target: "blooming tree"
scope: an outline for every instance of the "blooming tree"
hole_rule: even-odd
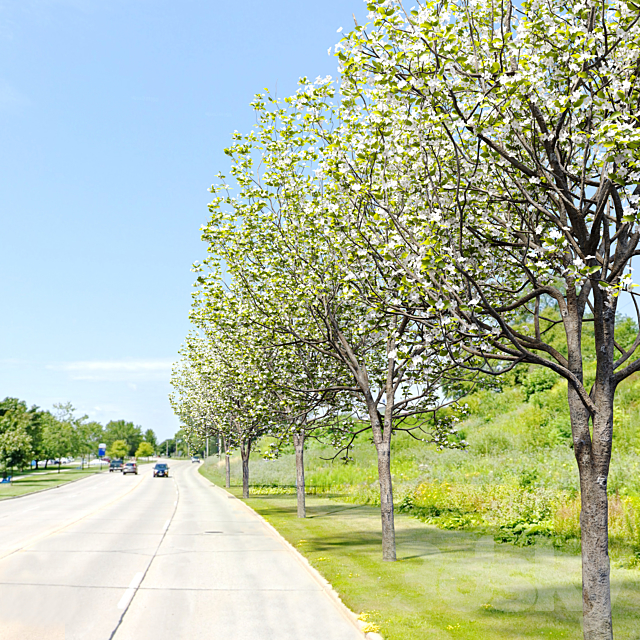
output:
[[[261,401],[269,418],[268,435],[273,438],[268,456],[276,456],[283,442],[293,441],[296,452],[296,478],[299,517],[305,517],[304,446],[306,437],[324,432],[327,425],[335,423],[336,412],[340,407],[335,401],[337,392],[345,388],[345,374],[334,361],[328,360],[306,345],[293,342],[264,325],[265,309],[261,306],[259,312],[254,303],[243,298],[242,288],[225,285],[213,269],[203,281],[202,289],[196,296],[192,319],[211,344],[218,344],[217,336],[223,335],[236,343],[236,356],[242,352],[243,369],[253,371],[255,389],[259,391]]]
[[[639,101],[640,7],[635,1],[531,0],[518,4],[485,0],[422,2],[410,11],[394,0],[375,0],[369,4],[372,28],[357,27],[339,44],[345,109],[370,132],[361,142],[361,156],[345,161],[357,187],[366,191],[369,205],[360,211],[364,238],[370,236],[377,217],[396,232],[385,249],[407,281],[406,295],[428,326],[439,326],[446,344],[473,357],[474,367],[495,375],[521,362],[545,366],[567,379],[574,448],[580,477],[583,574],[584,636],[587,640],[612,639],[607,520],[607,483],[612,447],[614,394],[619,383],[640,369],[637,353],[640,337],[627,349],[616,340],[616,312],[622,295],[630,296],[638,310],[629,269],[640,239],[639,199],[640,155]],[[593,375],[584,375],[582,327],[592,322],[597,366]],[[544,333],[558,323],[565,329],[566,348],[555,349]],[[364,166],[375,167],[370,180],[364,181]]]
[[[342,231],[334,224],[336,208],[352,205],[333,191],[325,192],[325,185],[315,170],[323,160],[325,140],[317,133],[335,114],[329,103],[332,89],[328,82],[306,87],[282,104],[259,95],[254,103],[258,119],[258,131],[247,136],[235,134],[235,143],[227,152],[233,160],[232,173],[240,189],[239,196],[232,196],[226,183],[212,186],[215,197],[209,208],[213,216],[202,237],[210,243],[213,259],[207,263],[215,269],[224,264],[233,289],[253,310],[256,321],[286,342],[310,348],[343,371],[347,382],[326,387],[341,394],[345,403],[368,422],[352,431],[351,437],[370,429],[378,457],[384,560],[395,560],[395,539],[391,469],[391,438],[395,430],[419,431],[419,438],[436,442],[442,446],[461,446],[452,435],[452,426],[431,416],[442,404],[440,385],[451,365],[445,353],[431,348],[425,326],[391,309],[396,290],[379,286],[380,271],[365,250],[357,256],[341,250]],[[202,302],[205,315],[211,311],[210,298],[220,276],[209,277],[205,274],[199,279],[205,293]],[[370,294],[373,290],[382,292],[377,297]],[[429,431],[420,430],[429,422]]]

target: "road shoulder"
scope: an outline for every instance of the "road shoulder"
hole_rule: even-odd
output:
[[[378,640],[382,638],[379,634],[372,632],[363,633],[362,629],[365,625],[352,610],[346,606],[335,589],[317,569],[311,565],[307,559],[267,520],[249,505],[229,492],[215,484],[200,473],[196,475],[206,484],[235,502],[255,517],[260,520],[271,536],[277,540],[295,558],[298,563],[312,578],[318,584],[322,591],[330,600],[344,618],[367,640]]]

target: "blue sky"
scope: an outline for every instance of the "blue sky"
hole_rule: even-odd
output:
[[[71,401],[78,411],[102,422],[122,418],[155,430],[162,439],[173,434],[179,425],[168,404],[170,366],[189,327],[188,318],[192,281],[191,264],[205,256],[198,229],[207,219],[208,188],[218,171],[229,167],[222,149],[230,143],[230,132],[251,130],[253,118],[249,104],[254,93],[266,87],[282,96],[294,92],[298,76],[336,75],[336,60],[326,51],[341,38],[336,29],[353,25],[352,12],[362,23],[367,10],[361,0],[288,0],[231,2],[183,0],[0,0],[0,310],[0,398],[11,395],[48,409],[55,402]]]

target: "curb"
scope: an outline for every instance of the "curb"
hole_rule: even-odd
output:
[[[362,632],[367,623],[358,619],[357,615],[346,606],[342,601],[339,595],[333,587],[307,559],[288,541],[284,538],[276,528],[242,500],[238,498],[221,487],[216,485],[200,473],[197,474],[214,488],[222,492],[239,503],[246,509],[259,518],[273,536],[283,543],[293,554],[296,559],[321,587],[324,592],[333,602],[342,614],[357,630],[367,640],[384,640],[382,636],[375,632]]]

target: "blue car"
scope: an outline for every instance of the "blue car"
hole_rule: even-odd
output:
[[[165,463],[157,463],[153,469],[153,477],[169,477],[169,466]]]

